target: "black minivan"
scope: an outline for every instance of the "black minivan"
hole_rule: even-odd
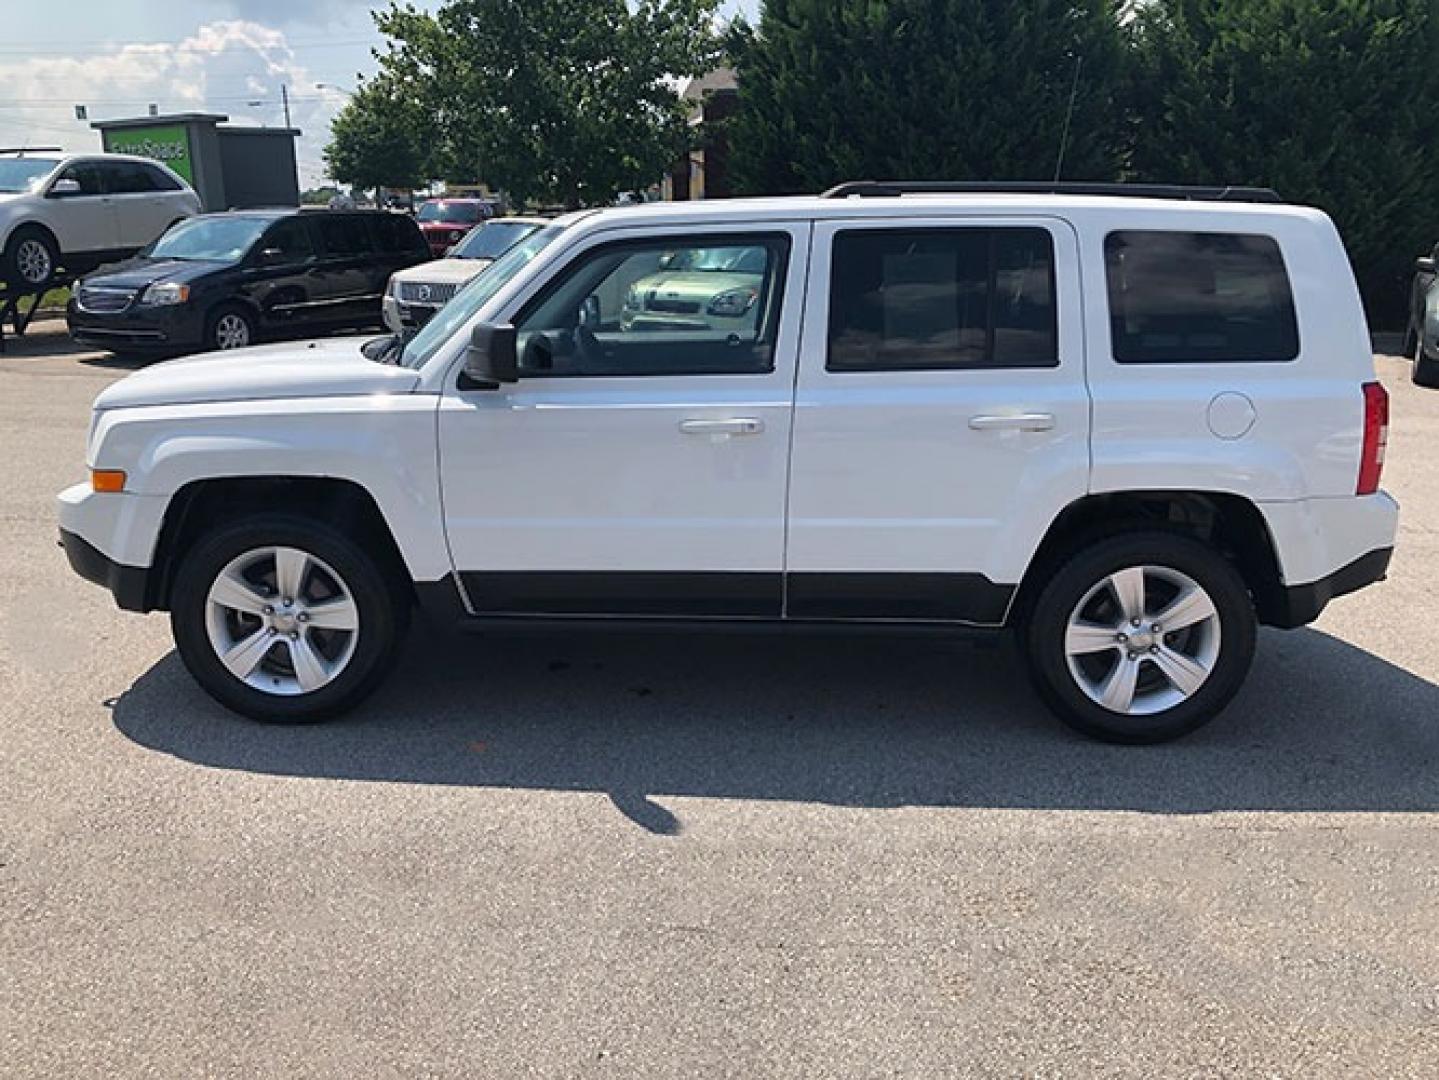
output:
[[[381,211],[252,210],[199,215],[177,223],[134,258],[89,274],[76,285],[66,314],[71,336],[78,342],[122,354],[161,355],[243,347],[261,340],[310,336],[346,328],[363,329],[382,325],[382,300],[390,274],[432,257],[420,230],[409,216]]]

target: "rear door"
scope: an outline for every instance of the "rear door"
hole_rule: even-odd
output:
[[[173,200],[161,186],[161,181],[173,183],[155,168],[142,162],[106,161],[100,165],[106,179],[106,185],[114,209],[120,246],[128,250],[137,250],[153,242],[178,218],[186,216],[175,208]]]
[[[313,219],[318,229],[321,249],[317,265],[309,272],[317,321],[334,325],[353,326],[378,320],[384,283],[376,284],[376,260],[373,241],[362,215],[329,211],[315,214]]]
[[[1067,222],[1044,217],[828,221],[816,225],[796,406],[788,527],[786,614],[796,618],[938,620],[990,625],[1003,621],[1016,586],[1053,516],[1086,492],[1090,427],[1076,238]]]

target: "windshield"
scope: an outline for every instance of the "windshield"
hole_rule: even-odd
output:
[[[432,222],[469,224],[479,221],[482,216],[482,207],[476,203],[440,202],[431,201],[421,205],[416,218],[422,222]]]
[[[156,242],[149,253],[151,257],[191,261],[239,262],[271,222],[269,219],[243,216],[202,216],[188,219],[173,226]]]
[[[506,252],[493,264],[471,280],[454,297],[430,319],[405,349],[400,364],[413,369],[424,365],[452,335],[564,231],[564,226],[547,226],[534,232]]]
[[[19,193],[28,191],[35,182],[53,170],[59,163],[57,159],[45,158],[27,158],[0,158],[0,193]]]
[[[533,223],[497,221],[489,222],[474,230],[448,255],[452,258],[495,260],[516,243],[539,227]]]

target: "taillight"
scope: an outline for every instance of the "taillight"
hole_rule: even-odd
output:
[[[1370,382],[1363,385],[1365,408],[1362,453],[1356,495],[1372,495],[1378,491],[1387,444],[1389,427],[1389,394],[1379,382]]]

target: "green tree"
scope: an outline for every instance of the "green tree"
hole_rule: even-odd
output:
[[[640,189],[656,181],[688,150],[692,136],[676,88],[678,81],[706,72],[719,58],[719,44],[712,25],[718,0],[448,0],[433,14],[397,4],[376,15],[376,23],[391,42],[381,60],[382,78],[409,91],[426,115],[436,173],[449,180],[482,180],[522,202],[539,201],[575,206],[609,202],[618,191]]]
[[[1073,90],[1075,102],[1062,173],[1068,179],[1113,179],[1120,173],[1124,128],[1120,106],[1125,58],[1123,30],[1109,0],[767,0],[756,29],[738,28],[730,40],[740,84],[740,112],[729,124],[733,168],[740,187],[754,193],[813,192],[845,179],[1053,179]]]
[[[1287,200],[1320,206],[1332,215],[1344,236],[1372,321],[1393,324],[1403,306],[1412,257],[1439,239],[1435,192],[1439,177],[1439,40],[1439,6],[1431,0],[1154,0],[1142,8],[1135,25],[1137,51],[1133,168],[1138,178],[1181,182],[1273,185]]]
[[[362,86],[340,111],[331,123],[331,141],[323,152],[330,176],[344,184],[366,190],[382,187],[412,188],[422,185],[428,178],[425,118],[402,87],[381,79]]]

